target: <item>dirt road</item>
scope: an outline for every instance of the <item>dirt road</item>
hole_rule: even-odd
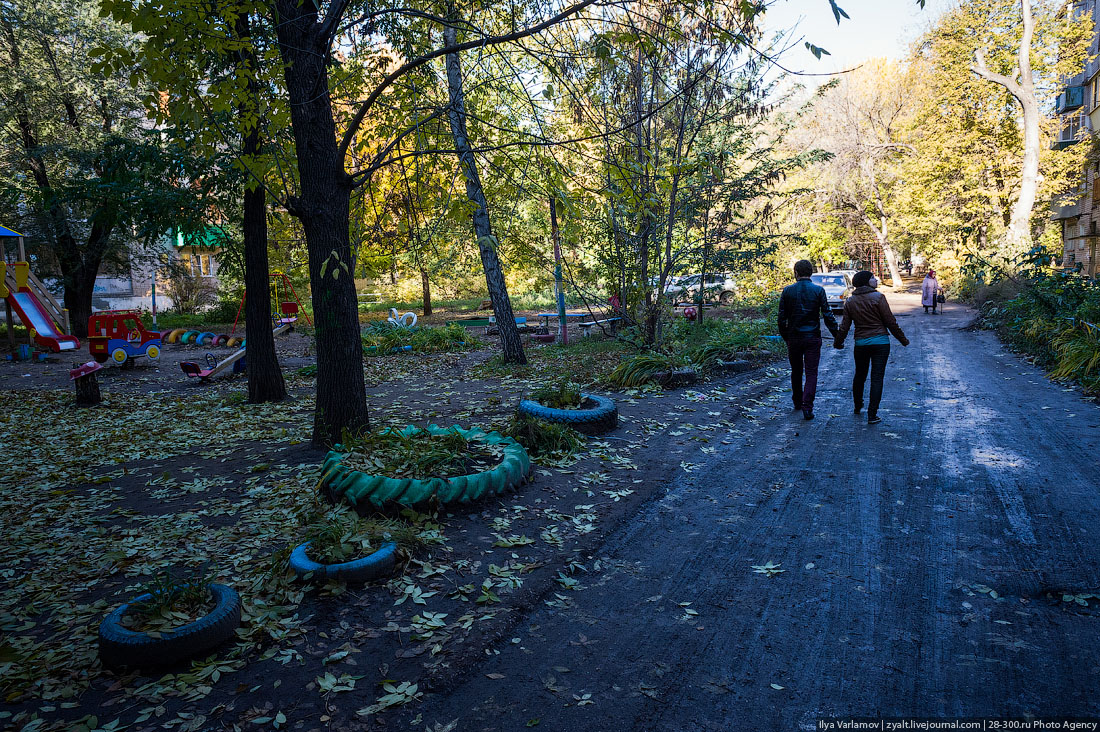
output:
[[[816,422],[806,423],[791,410],[781,376],[756,410],[714,453],[699,452],[663,493],[621,526],[589,561],[599,561],[577,592],[550,594],[459,683],[408,709],[429,729],[457,720],[459,730],[810,730],[821,716],[1100,716],[1100,600],[1064,601],[1063,595],[1100,594],[1100,409],[1003,349],[991,334],[960,331],[971,315],[956,305],[941,317],[925,316],[912,295],[891,296],[912,346],[893,345],[880,426],[870,427],[850,412],[851,340],[845,352],[825,351]],[[753,571],[770,563],[782,572]]]

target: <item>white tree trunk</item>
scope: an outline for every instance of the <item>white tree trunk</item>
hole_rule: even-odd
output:
[[[981,52],[975,54],[975,64],[970,70],[981,78],[1004,87],[1020,104],[1021,110],[1024,145],[1019,196],[1012,210],[1011,222],[1005,238],[1013,254],[1019,254],[1030,249],[1032,245],[1031,226],[1031,217],[1038,190],[1040,147],[1040,112],[1030,60],[1031,45],[1034,32],[1034,22],[1031,0],[1021,0],[1023,31],[1018,52],[1017,67],[1011,76],[997,74],[989,69]]]

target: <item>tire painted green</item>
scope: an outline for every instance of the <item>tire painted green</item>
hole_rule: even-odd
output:
[[[327,456],[323,464],[321,485],[332,493],[333,497],[339,497],[356,507],[368,504],[378,508],[391,501],[409,507],[436,496],[443,503],[465,503],[480,499],[487,495],[497,495],[522,483],[530,471],[530,459],[525,449],[513,440],[494,432],[428,425],[425,430],[436,435],[455,430],[468,440],[503,447],[503,456],[500,463],[493,469],[479,473],[449,478],[403,479],[372,475],[348,468],[341,463],[345,455],[338,444]],[[407,436],[424,430],[415,426],[407,426],[398,433]]]

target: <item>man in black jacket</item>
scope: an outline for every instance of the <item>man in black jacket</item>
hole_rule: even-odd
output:
[[[825,290],[811,281],[813,264],[805,259],[794,264],[796,282],[783,290],[780,301],[778,315],[778,331],[787,344],[791,369],[792,395],[795,409],[801,409],[806,420],[814,419],[813,404],[815,398],[822,341],[820,329],[820,319],[824,318],[826,325],[835,339],[838,335],[838,325],[829,307]]]

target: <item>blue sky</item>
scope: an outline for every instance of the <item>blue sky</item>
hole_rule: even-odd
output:
[[[805,72],[833,72],[854,66],[868,59],[878,57],[903,58],[910,44],[942,12],[955,4],[954,0],[927,0],[925,9],[921,10],[914,0],[838,0],[838,4],[852,19],[844,19],[837,25],[827,0],[774,0],[765,16],[764,26],[768,33],[798,27],[786,43],[797,40],[797,44],[782,56],[781,63],[789,69]],[[820,62],[804,47],[804,40],[830,51],[831,56],[823,56]],[[811,77],[805,81],[811,86],[815,85]]]

